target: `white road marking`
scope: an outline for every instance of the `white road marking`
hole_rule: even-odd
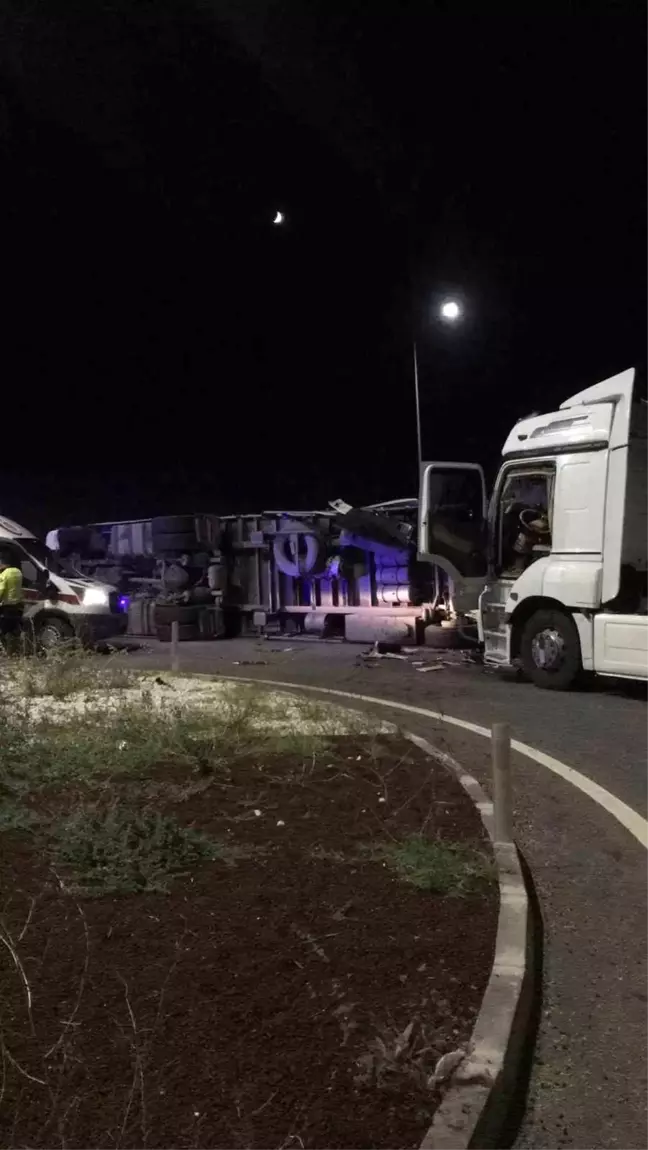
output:
[[[582,773],[559,760],[516,739],[511,739],[511,748],[551,771],[573,785],[602,807],[639,841],[648,850],[648,821],[610,792]],[[353,699],[386,708],[404,711],[449,724],[490,739],[492,732],[487,728],[447,714],[416,706],[399,702],[336,689],[274,680],[246,678],[235,676],[218,676],[223,678],[284,688],[310,691],[344,698]]]

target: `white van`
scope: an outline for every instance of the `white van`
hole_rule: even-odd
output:
[[[127,626],[127,606],[113,587],[63,568],[61,562],[29,530],[0,515],[0,551],[7,554],[22,572],[25,602],[24,619],[32,624],[42,646],[53,646],[75,636],[87,642],[109,639],[123,633]]]

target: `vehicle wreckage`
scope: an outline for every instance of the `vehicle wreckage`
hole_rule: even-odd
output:
[[[476,638],[476,628],[469,620],[459,620],[453,607],[450,582],[440,568],[417,559],[417,500],[412,497],[356,509],[341,499],[318,511],[265,511],[255,514],[218,516],[197,513],[61,528],[48,533],[48,545],[68,568],[102,580],[116,588],[128,633],[169,638],[172,621],[178,623],[181,640],[251,634],[281,633],[362,642],[385,640],[450,646]]]
[[[646,401],[635,395],[635,370],[631,368],[568,397],[556,411],[517,420],[503,445],[501,466],[489,501],[483,469],[478,463],[445,461],[421,463],[419,497],[358,508],[336,499],[322,512],[267,511],[252,515],[176,515],[124,523],[98,523],[50,532],[47,543],[69,567],[67,599],[98,611],[100,599],[131,634],[169,638],[175,622],[181,639],[279,632],[367,642],[386,641],[444,647],[478,642],[486,665],[501,668],[520,667],[539,687],[567,689],[585,672],[635,679],[648,679],[648,613]],[[59,595],[32,604],[34,627],[57,617],[63,627],[63,591],[47,575],[47,563],[36,557],[35,541],[21,526],[2,520],[0,526],[35,570],[34,596]],[[96,586],[82,588],[80,577],[94,577]]]

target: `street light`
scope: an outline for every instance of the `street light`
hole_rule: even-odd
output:
[[[454,300],[447,300],[441,305],[440,312],[442,318],[451,322],[460,318],[462,310],[460,304]]]
[[[417,443],[419,470],[423,460],[422,451],[422,443],[420,409],[418,360],[416,340],[413,340],[413,358],[416,413]],[[453,324],[462,318],[463,308],[457,300],[451,299],[446,299],[439,305],[438,316],[447,323]]]

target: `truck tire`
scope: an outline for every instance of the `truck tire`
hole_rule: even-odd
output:
[[[186,641],[197,640],[201,638],[201,632],[198,623],[179,623],[178,630],[178,637],[179,641]],[[171,642],[171,623],[166,624],[156,624],[155,630],[157,639],[163,642]]]
[[[155,555],[162,555],[165,553],[189,553],[204,550],[204,545],[199,542],[195,533],[183,532],[175,533],[161,533],[153,537],[153,550]]]
[[[183,514],[185,515],[177,515],[157,517],[152,519],[152,535],[154,538],[159,535],[176,534],[191,534],[195,539],[196,535],[195,518],[193,515]]]
[[[155,604],[154,613],[154,618],[156,626],[160,625],[164,626],[169,625],[173,622],[178,622],[180,625],[197,623],[199,618],[200,608],[198,605],[175,604]]]
[[[170,562],[165,568],[161,580],[163,588],[174,592],[179,592],[186,588],[189,583],[190,578],[188,570],[180,564],[175,562]]]
[[[522,632],[520,652],[523,671],[540,688],[555,690],[566,690],[574,685],[582,670],[582,664],[579,635],[575,623],[569,614],[558,609],[544,609],[536,612],[527,620]]]
[[[458,648],[468,644],[462,642],[462,638],[457,627],[443,627],[438,624],[429,624],[425,629],[423,633],[423,646],[439,650],[449,650]]]
[[[70,527],[68,528],[59,528],[58,533],[58,548],[60,556],[64,558],[74,553],[85,554],[87,551],[90,543],[91,535],[90,529],[85,527]]]

